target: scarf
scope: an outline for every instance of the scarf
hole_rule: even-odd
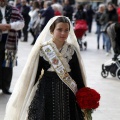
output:
[[[16,30],[10,29],[8,32],[8,34],[5,46],[5,56],[2,66],[5,67],[12,67],[17,66],[17,57],[18,41],[18,34]],[[11,6],[6,6],[5,13],[5,17],[7,24],[18,21],[23,21],[23,17],[22,16],[16,8]],[[0,11],[0,23],[2,22],[3,16],[1,12],[1,9]],[[2,32],[0,35],[2,36]]]

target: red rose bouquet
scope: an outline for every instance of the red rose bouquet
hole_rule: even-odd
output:
[[[81,109],[83,109],[83,110],[85,114],[85,118],[86,116],[87,120],[92,120],[92,116],[91,115],[94,109],[95,109],[99,106],[100,94],[96,91],[93,89],[86,87],[79,89],[76,94],[76,98],[77,102]]]

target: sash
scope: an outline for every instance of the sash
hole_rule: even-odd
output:
[[[44,54],[48,60],[49,62],[52,66],[55,71],[59,77],[72,91],[76,96],[77,89],[77,85],[75,81],[74,81],[66,70],[64,66],[60,57],[63,57],[61,55],[57,54],[57,50],[56,52],[50,43],[47,44],[42,46],[41,48]]]

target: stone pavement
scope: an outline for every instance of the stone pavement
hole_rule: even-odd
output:
[[[105,56],[105,52],[102,48],[102,37],[101,39],[100,50],[97,50],[96,40],[96,36],[95,31],[96,27],[94,23],[92,33],[88,33],[84,40],[86,40],[88,44],[88,47],[86,51],[81,51],[81,53],[83,60],[87,78],[87,82],[88,86],[97,90],[101,95],[100,105],[98,109],[96,109],[92,115],[93,116],[93,120],[120,120],[120,80],[111,76],[110,75],[105,79],[101,77],[101,65],[107,61],[112,58],[113,55]],[[32,47],[30,44],[31,43],[33,38],[29,34],[29,40],[27,43],[19,41],[18,56],[19,56],[18,61],[18,67],[15,67],[14,70],[13,78],[10,91],[13,91],[14,86],[24,66],[27,59],[29,53]],[[2,94],[1,90],[0,92],[0,120],[3,120],[5,112],[5,107],[7,102],[10,96]]]

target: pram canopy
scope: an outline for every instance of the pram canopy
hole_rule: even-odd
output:
[[[74,31],[77,38],[82,38],[83,34],[84,35],[88,28],[86,20],[76,20],[75,22]]]

